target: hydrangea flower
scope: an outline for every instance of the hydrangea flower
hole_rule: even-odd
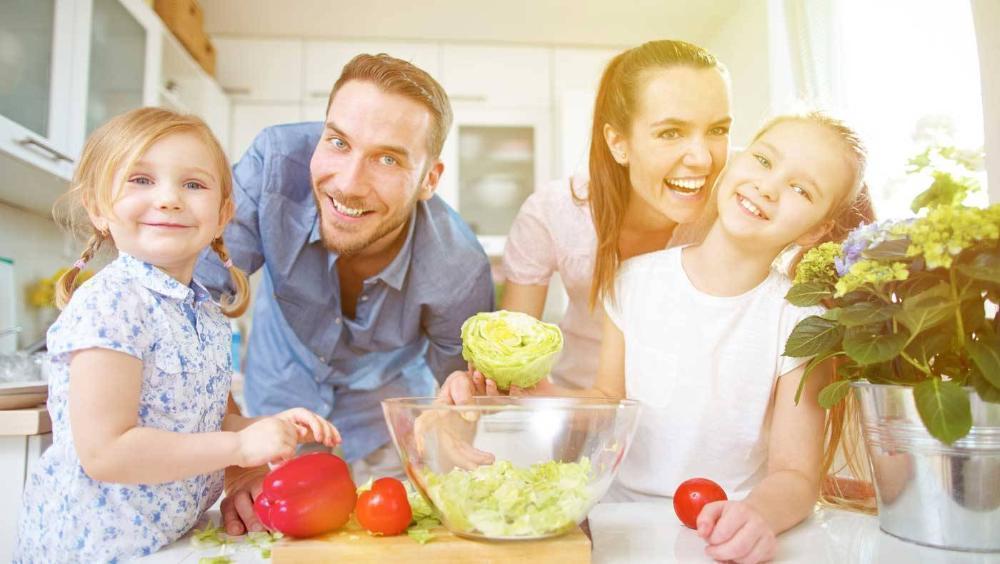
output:
[[[907,264],[899,262],[885,263],[868,259],[863,259],[853,264],[848,272],[835,283],[836,291],[834,297],[841,297],[854,290],[863,286],[872,286],[877,287],[887,282],[906,280],[909,276]]]
[[[826,242],[809,250],[803,257],[796,269],[794,284],[815,283],[834,284],[837,279],[837,272],[834,267],[834,262],[840,260],[842,252],[841,245],[833,242]]]
[[[892,229],[893,233],[909,237],[911,243],[907,251],[907,256],[923,256],[928,268],[950,267],[955,256],[981,240],[996,240],[1000,234],[1000,204],[995,204],[986,209],[952,206],[938,206],[931,209],[926,216],[904,225],[897,225]]]

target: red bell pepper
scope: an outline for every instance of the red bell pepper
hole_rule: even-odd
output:
[[[339,457],[326,453],[311,453],[296,458],[271,471],[264,479],[262,492],[255,500],[254,507],[256,515],[268,529],[275,530],[291,537],[309,537],[340,528],[347,522],[355,506],[357,498],[356,487],[351,478],[347,464]]]

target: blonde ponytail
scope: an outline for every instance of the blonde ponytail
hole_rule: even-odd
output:
[[[229,272],[236,294],[223,296],[220,301],[222,310],[227,317],[234,318],[238,317],[244,313],[249,305],[250,293],[249,281],[246,273],[233,264],[221,236],[212,241],[211,246]]]
[[[81,254],[79,259],[60,277],[55,287],[56,295],[56,305],[61,311],[69,302],[75,289],[75,283],[78,275],[86,264],[91,260],[102,244],[109,237],[104,233],[96,230],[89,240],[87,246]]]

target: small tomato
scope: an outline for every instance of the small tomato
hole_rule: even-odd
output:
[[[400,534],[407,529],[412,520],[412,512],[405,487],[398,479],[386,477],[373,481],[371,489],[360,493],[356,508],[356,516],[359,523],[368,531],[374,534],[389,536]]]
[[[705,505],[712,502],[727,500],[728,498],[723,488],[713,481],[703,478],[692,478],[681,483],[676,490],[673,499],[673,503],[676,514],[682,523],[689,528],[696,529],[698,516]]]

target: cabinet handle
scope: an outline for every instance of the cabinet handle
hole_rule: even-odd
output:
[[[165,90],[172,93],[176,91],[178,87],[178,83],[171,79],[167,79],[164,85]]]
[[[251,93],[251,89],[248,87],[224,87],[223,90],[226,93],[232,95],[248,95]]]
[[[52,161],[56,162],[65,161],[71,164],[74,163],[74,159],[59,151],[54,149],[43,143],[31,137],[26,137],[16,142],[22,146],[28,148],[33,146],[47,155]]]
[[[455,95],[449,95],[449,98],[454,101],[471,102],[486,102],[487,100],[486,95],[469,95],[457,94]]]

